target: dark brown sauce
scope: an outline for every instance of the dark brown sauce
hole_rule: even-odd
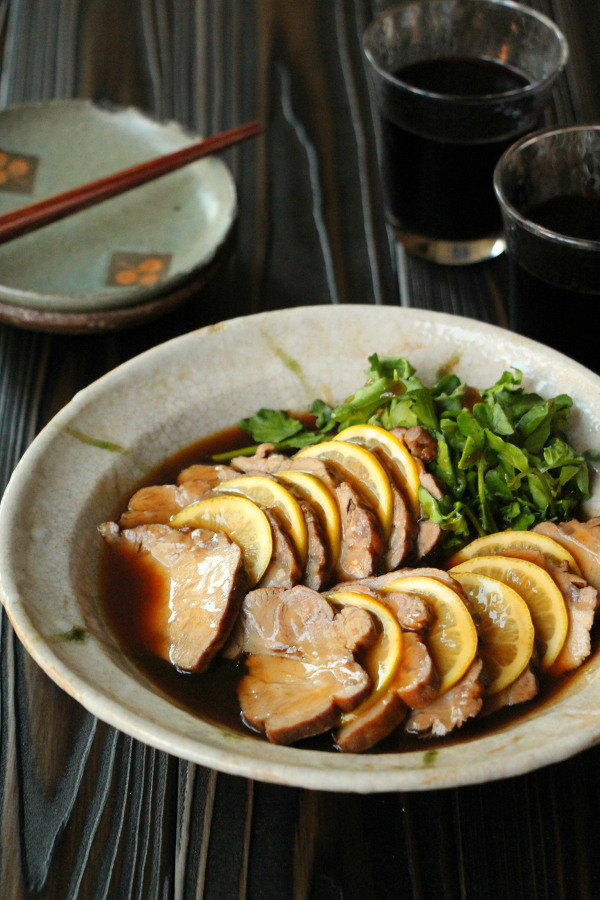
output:
[[[102,609],[109,627],[127,656],[163,694],[178,706],[216,725],[263,740],[264,736],[247,727],[243,721],[237,697],[237,686],[246,671],[243,661],[235,663],[219,658],[201,676],[182,672],[164,659],[164,621],[168,612],[161,603],[163,581],[138,553],[118,551],[103,542],[100,570],[100,593]],[[537,712],[555,702],[572,688],[585,670],[585,664],[569,676],[554,680],[542,680],[538,696],[531,701],[472,720],[444,738],[420,738],[397,731],[366,753],[393,753],[419,750],[433,752],[443,747],[475,739],[498,731]],[[187,447],[166,460],[138,485],[172,483],[183,468],[194,463],[212,461],[213,455],[240,448],[248,444],[248,436],[235,426]],[[321,750],[334,750],[332,735],[327,734],[306,740],[297,746]],[[599,637],[596,633],[592,655],[598,649]]]

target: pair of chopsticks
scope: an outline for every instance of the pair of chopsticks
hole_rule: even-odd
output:
[[[239,143],[260,133],[262,129],[257,122],[250,122],[195,143],[175,152],[161,156],[20,208],[0,216],[0,244],[4,243],[151,181],[216,152]]]

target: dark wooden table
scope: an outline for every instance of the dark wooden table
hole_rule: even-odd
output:
[[[136,107],[208,134],[256,117],[267,127],[265,138],[225,154],[237,180],[241,210],[235,250],[224,271],[198,299],[158,322],[103,336],[54,336],[0,326],[0,481],[2,488],[34,435],[75,392],[122,361],[170,337],[239,313],[329,302],[412,305],[505,324],[506,260],[460,270],[437,267],[398,255],[384,221],[376,163],[375,130],[361,53],[361,32],[380,4],[357,0],[0,0],[0,106],[48,98],[81,97]],[[520,778],[456,790],[367,796],[320,793],[250,782],[197,767],[144,746],[93,718],[49,681],[24,652],[4,614],[0,622],[0,894],[2,898],[241,898],[335,900],[406,898],[517,900],[600,897],[600,748]],[[565,123],[598,120],[600,109],[599,0],[535,0],[530,4],[558,21],[571,44],[571,61],[555,92],[550,119]]]

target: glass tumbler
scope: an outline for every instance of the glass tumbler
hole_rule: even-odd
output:
[[[495,170],[494,185],[502,213],[510,268],[509,310],[511,328],[557,349],[600,373],[600,353],[594,326],[600,313],[600,125],[584,125],[542,131],[520,140],[503,155]]]
[[[410,0],[385,11],[369,25],[364,35],[363,44],[381,124],[380,166],[387,217],[408,252],[442,263],[457,264],[472,263],[498,255],[504,250],[500,213],[493,193],[493,168],[504,150],[519,136],[541,126],[553,84],[568,59],[566,39],[551,20],[529,8],[506,0]]]

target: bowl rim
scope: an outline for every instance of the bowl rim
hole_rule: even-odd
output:
[[[81,391],[40,431],[17,465],[0,504],[0,591],[5,609],[19,639],[48,676],[95,716],[134,738],[170,754],[221,771],[253,779],[304,788],[361,793],[396,790],[422,790],[474,784],[520,774],[563,759],[589,747],[600,739],[600,720],[587,722],[585,729],[569,728],[559,741],[550,740],[557,726],[552,717],[539,719],[537,730],[549,739],[542,752],[519,748],[519,734],[528,723],[527,716],[515,726],[493,733],[503,741],[506,732],[512,751],[509,758],[502,761],[493,752],[499,740],[465,734],[456,745],[399,753],[348,755],[290,747],[277,747],[250,736],[227,735],[217,726],[207,725],[203,742],[159,724],[132,708],[127,691],[113,698],[101,687],[73,672],[71,662],[73,647],[66,653],[63,645],[53,645],[34,626],[15,576],[18,562],[9,545],[10,532],[19,510],[19,502],[35,468],[56,439],[57,430],[77,420],[78,416],[119,384],[128,383],[149,360],[155,365],[173,356],[182,357],[196,344],[200,346],[214,334],[234,339],[241,329],[304,324],[319,320],[357,325],[376,318],[379,328],[391,323],[431,328],[446,333],[462,333],[474,341],[508,341],[522,351],[540,359],[550,370],[562,365],[595,391],[600,418],[600,378],[564,356],[533,341],[513,335],[500,327],[453,315],[398,307],[380,307],[368,305],[302,307],[241,317],[180,336],[148,350],[115,368]],[[487,748],[465,774],[461,749],[474,743]],[[158,711],[174,707],[159,696],[151,695]],[[133,691],[148,689],[138,684]]]

